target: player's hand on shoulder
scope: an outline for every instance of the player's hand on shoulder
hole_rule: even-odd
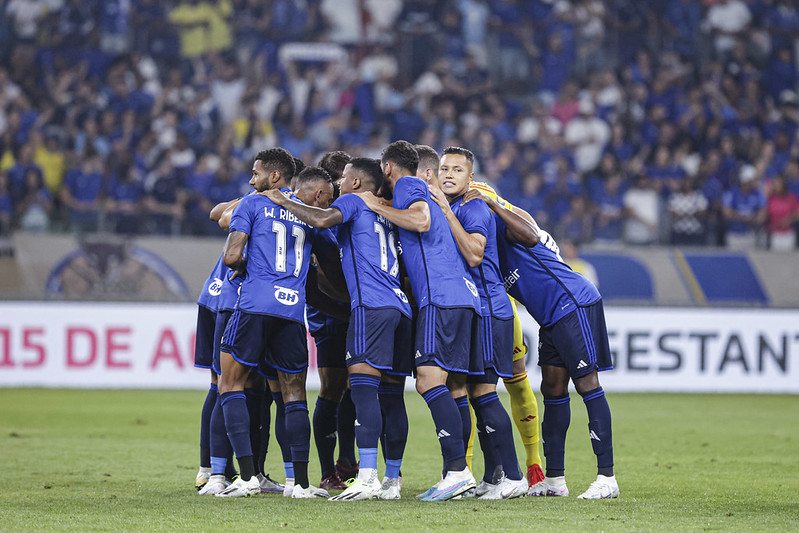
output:
[[[443,192],[437,184],[428,184],[428,188],[432,199],[438,204],[440,208],[446,212],[450,208],[449,203],[446,198]]]
[[[288,200],[288,196],[284,192],[279,189],[268,189],[270,190],[261,191],[257,193],[268,198],[280,206]]]
[[[367,191],[365,192],[354,193],[363,200],[366,205],[371,209],[381,205],[390,205],[389,201],[384,199],[377,196],[371,191]]]
[[[487,195],[481,191],[477,189],[472,188],[465,193],[461,202],[461,206],[473,200],[481,200],[485,202],[490,206],[492,199]]]

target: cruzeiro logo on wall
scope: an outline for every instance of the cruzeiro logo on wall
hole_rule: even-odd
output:
[[[219,278],[215,277],[208,287],[208,292],[213,296],[218,296],[221,292],[223,281]]]
[[[277,301],[285,305],[289,305],[289,306],[297,304],[299,301],[299,294],[297,290],[274,285],[275,291],[274,295]]]

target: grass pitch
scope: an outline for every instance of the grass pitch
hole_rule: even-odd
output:
[[[413,498],[437,480],[441,459],[428,410],[417,393],[406,393],[410,419],[410,437],[403,466],[404,484],[402,501],[337,502],[293,501],[273,494],[233,500],[197,496],[192,485],[198,464],[199,415],[205,392],[0,389],[0,466],[4,479],[0,493],[0,531],[42,530],[97,531],[161,530],[174,531],[304,530],[323,531],[423,530],[486,531],[539,529],[546,531],[764,530],[783,531],[799,529],[799,396],[608,394],[613,414],[616,466],[622,497],[608,501],[582,501],[575,498],[595,477],[595,462],[586,433],[586,415],[579,396],[572,395],[572,426],[567,443],[567,477],[572,494],[570,498],[531,498],[494,502],[470,500],[426,504]],[[276,479],[283,479],[281,457],[273,438],[266,466]],[[312,450],[311,481],[318,482],[319,470]],[[477,453],[475,474],[482,475],[482,460]]]

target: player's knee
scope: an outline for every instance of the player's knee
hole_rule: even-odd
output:
[[[587,375],[574,380],[575,387],[577,391],[580,395],[584,395],[586,393],[596,389],[599,387],[598,373],[595,371]]]
[[[521,358],[513,362],[513,373],[514,375],[518,375],[524,373],[526,370],[525,358]]]

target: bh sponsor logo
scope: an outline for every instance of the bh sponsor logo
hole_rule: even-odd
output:
[[[275,290],[274,296],[276,300],[282,304],[289,306],[296,305],[299,301],[299,295],[297,290],[282,287],[278,286],[274,286]]]
[[[223,281],[219,278],[215,277],[208,287],[208,291],[210,295],[214,296],[218,296],[221,292]]]

